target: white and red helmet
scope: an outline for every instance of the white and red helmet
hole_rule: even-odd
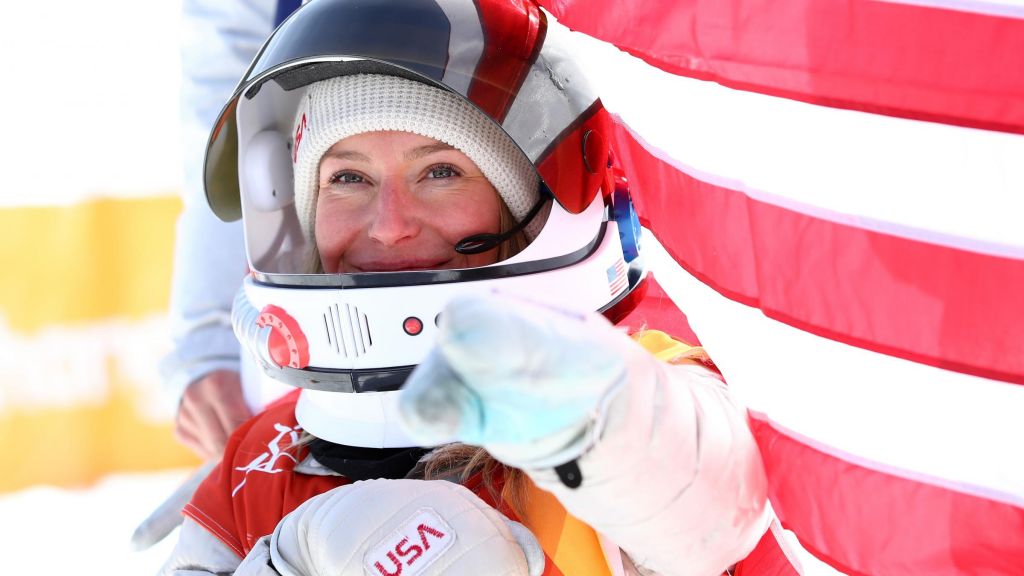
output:
[[[623,177],[610,166],[609,117],[573,59],[566,30],[548,25],[545,14],[529,0],[316,0],[300,8],[272,34],[239,84],[212,131],[206,155],[205,182],[209,206],[223,220],[243,219],[251,274],[235,301],[235,331],[253,350],[268,376],[305,389],[296,414],[311,433],[335,442],[370,446],[400,444],[385,425],[362,440],[329,424],[368,409],[345,392],[377,393],[380,405],[393,404],[393,393],[432,347],[439,312],[455,294],[502,289],[559,305],[603,311],[614,320],[628,313],[632,299],[627,297],[644,279],[636,249],[639,230]],[[303,135],[295,116],[309,85],[336,77],[368,74],[398,77],[438,89],[465,100],[502,130],[536,170],[540,183],[540,197],[554,199],[537,220],[528,247],[505,261],[472,269],[344,274],[311,273],[308,264],[316,253],[306,219],[296,207],[293,168]]]

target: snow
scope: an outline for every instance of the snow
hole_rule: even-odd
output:
[[[138,552],[132,550],[130,539],[137,525],[149,515],[189,474],[190,470],[173,470],[159,473],[110,475],[92,487],[77,489],[67,489],[44,486],[33,487],[22,491],[0,495],[0,540],[3,544],[3,574],[54,574],[111,576],[156,574],[177,539],[177,530],[149,550]]]

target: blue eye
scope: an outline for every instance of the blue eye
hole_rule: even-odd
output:
[[[445,164],[446,165],[439,165],[431,167],[429,171],[429,178],[449,178],[461,175],[454,166],[453,166]]]
[[[364,181],[363,177],[355,173],[349,172],[340,172],[331,176],[329,182],[331,184],[354,184],[361,183]]]

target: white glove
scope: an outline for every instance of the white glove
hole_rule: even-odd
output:
[[[545,563],[543,551],[528,529],[506,518],[464,487],[448,481],[400,480],[381,479],[360,482],[340,487],[308,500],[279,522],[268,542],[254,548],[243,564],[266,566],[267,546],[272,567],[283,576],[352,576],[401,574],[405,576],[476,576],[483,574],[506,576],[541,576]]]
[[[653,359],[599,314],[558,309],[507,295],[466,296],[452,301],[441,314],[439,344],[415,370],[403,388],[400,404],[403,425],[411,436],[425,446],[455,441],[484,446],[496,457],[510,465],[525,468],[556,466],[573,460],[593,442],[596,431],[593,426],[603,406],[626,381],[630,357],[638,354],[645,363]]]
[[[751,551],[768,525],[767,486],[757,447],[747,425],[745,410],[731,397],[717,375],[697,365],[667,365],[595,313],[574,314],[504,295],[456,299],[442,312],[439,345],[406,381],[400,400],[400,413],[410,435],[426,445],[455,440],[484,446],[496,459],[525,471],[538,487],[553,494],[567,510],[619,546],[645,574],[717,575]]]

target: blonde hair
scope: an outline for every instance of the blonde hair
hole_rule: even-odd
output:
[[[425,457],[422,467],[418,466],[413,471],[426,480],[442,479],[455,480],[462,484],[477,474],[481,474],[481,482],[494,502],[499,503],[505,502],[517,516],[522,517],[525,511],[529,479],[523,471],[497,461],[483,448],[457,443],[443,446],[438,448]],[[497,484],[497,479],[501,479],[501,485]]]
[[[522,251],[529,244],[529,240],[525,230],[519,230],[498,246],[497,263],[508,259]],[[499,215],[499,233],[504,233],[517,225],[517,221],[503,200],[500,202]]]
[[[524,472],[516,468],[508,466],[494,459],[485,449],[460,443],[453,443],[436,448],[421,459],[405,477],[411,479],[455,481],[462,484],[477,474],[481,474],[481,484],[498,507],[503,501],[520,519],[524,515],[527,497],[528,478]],[[284,448],[287,451],[298,450],[305,447],[318,438],[303,429],[297,441]],[[501,479],[500,486],[497,479]]]

